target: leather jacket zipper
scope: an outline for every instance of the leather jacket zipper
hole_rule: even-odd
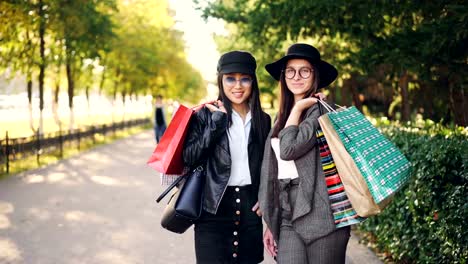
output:
[[[218,209],[223,197],[224,197],[225,191],[227,190],[229,179],[228,180],[228,181],[225,186],[222,194],[218,202],[217,201],[216,211],[215,209],[215,214],[217,213]]]

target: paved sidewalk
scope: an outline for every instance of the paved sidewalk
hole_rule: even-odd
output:
[[[0,181],[0,263],[72,263],[100,263],[118,264],[123,263],[194,263],[193,234],[192,228],[182,235],[172,234],[159,226],[160,214],[167,198],[159,205],[154,200],[162,191],[157,173],[145,164],[155,146],[151,130],[111,144],[99,147],[53,165],[25,173]],[[374,254],[352,237],[348,246],[347,263],[381,263]],[[264,263],[275,263],[267,254]]]

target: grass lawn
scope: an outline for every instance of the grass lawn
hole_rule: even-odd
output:
[[[5,121],[0,121],[0,139],[5,139],[6,135],[7,130],[9,138],[15,138],[32,136],[33,132],[30,127],[29,120],[7,120]],[[75,117],[75,127],[84,127],[94,125],[112,124],[112,116],[109,114],[101,114],[103,115],[85,116],[79,116]],[[44,118],[43,125],[45,134],[53,132],[59,131],[59,127],[55,121],[52,117],[48,118]],[[140,118],[148,117],[152,114],[151,113],[145,114],[128,114],[125,116],[125,120],[130,120]],[[69,119],[62,119],[62,131],[68,130],[69,124]],[[119,122],[123,121],[122,116],[117,116],[113,118],[115,122]],[[36,130],[38,126],[38,119],[34,119],[34,126]]]
[[[139,133],[152,127],[152,124],[130,128],[118,131],[114,134],[109,132],[105,137],[101,134],[94,134],[94,140],[91,138],[81,140],[79,150],[75,141],[64,145],[63,156],[61,158],[59,151],[54,152],[41,155],[39,161],[35,155],[22,159],[14,161],[10,161],[9,174],[6,173],[6,167],[2,165],[0,168],[0,179],[14,175],[21,172],[45,166],[49,164],[54,163],[64,158],[68,158],[81,152],[103,144],[108,144],[118,139],[127,137],[131,135]]]

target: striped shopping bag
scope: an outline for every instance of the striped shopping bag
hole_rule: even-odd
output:
[[[353,208],[347,196],[334,162],[333,158],[322,130],[319,128],[316,132],[317,141],[320,151],[321,160],[326,182],[327,188],[336,227],[338,228],[359,223],[367,219],[359,216]]]
[[[362,174],[376,203],[383,208],[400,188],[408,181],[410,174],[411,164],[395,145],[387,139],[368,121],[366,117],[353,106],[340,111],[335,111],[327,113],[329,118],[340,138],[344,146],[355,162]]]

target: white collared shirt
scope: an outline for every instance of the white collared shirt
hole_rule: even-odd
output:
[[[294,160],[289,160],[287,161],[280,158],[280,149],[279,138],[271,138],[271,146],[273,149],[278,162],[278,179],[294,179],[299,177],[298,172]]]
[[[230,177],[228,183],[229,186],[242,186],[251,184],[251,178],[249,166],[248,148],[248,144],[249,136],[251,128],[251,112],[249,111],[246,116],[244,123],[241,117],[238,113],[233,110],[232,115],[232,125],[229,127],[228,132],[229,145],[231,158],[231,168]]]

